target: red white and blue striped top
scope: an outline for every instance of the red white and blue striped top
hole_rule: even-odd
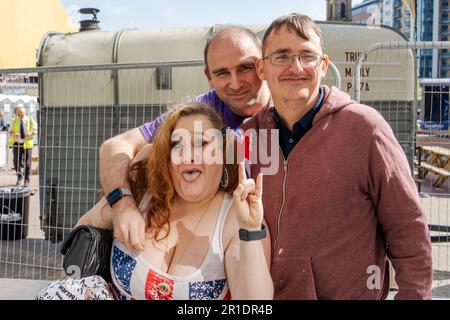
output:
[[[225,220],[232,203],[232,198],[231,194],[225,194],[220,210],[209,250],[200,267],[194,272],[186,276],[175,276],[162,271],[150,263],[142,254],[129,252],[118,239],[113,241],[111,260],[111,272],[113,283],[113,292],[116,298],[122,300],[215,300],[230,299],[230,297],[225,269],[224,251],[222,243],[222,236]]]

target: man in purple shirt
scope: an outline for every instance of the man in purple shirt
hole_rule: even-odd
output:
[[[230,106],[225,103],[218,95],[215,89],[213,89],[208,92],[204,94],[197,96],[194,100],[197,102],[209,105],[214,108],[222,117],[226,126],[233,128],[237,128],[249,115],[242,115],[239,110],[235,113]],[[152,143],[154,137],[158,128],[166,118],[167,113],[161,115],[154,120],[139,127],[142,134],[148,142],[148,143]]]
[[[261,43],[259,38],[250,30],[240,27],[228,27],[215,33],[208,39],[204,51],[205,68],[204,72],[212,89],[208,92],[195,98],[196,101],[208,104],[222,115],[225,125],[236,129],[244,119],[251,116],[269,103],[270,94],[266,84],[259,79],[255,69],[256,60],[261,57]],[[158,127],[164,120],[164,114],[153,121],[142,126],[128,131],[106,141],[100,146],[100,179],[103,190],[107,195],[119,188],[130,189],[127,179],[129,164],[131,160],[140,150],[151,142]],[[133,197],[129,196],[123,196],[110,207],[103,197],[87,214],[96,214],[104,208],[112,211],[114,232],[115,236],[130,250],[142,251],[144,247],[145,235],[145,223]]]

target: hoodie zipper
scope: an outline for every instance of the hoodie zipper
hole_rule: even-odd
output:
[[[276,237],[274,243],[274,251],[276,250],[279,237],[280,233],[280,226],[282,214],[285,202],[286,194],[286,183],[288,167],[288,159],[284,160],[284,171],[282,187],[282,201],[280,209],[278,214],[277,225],[277,230]]]
[[[280,229],[281,219],[284,207],[286,196],[286,184],[288,169],[288,162],[290,154],[288,155],[287,159],[284,159],[284,155],[282,151],[281,150],[282,156],[284,160],[284,168],[282,188],[282,201],[280,209],[278,214],[276,235],[273,248],[274,250],[275,251],[277,247],[278,241],[280,234]],[[313,118],[313,122],[311,127],[305,134],[302,138],[302,139],[307,135],[308,135],[314,125],[315,125],[324,117],[322,116],[321,118],[317,118],[315,122]],[[327,96],[325,96],[325,92],[324,91],[324,96],[322,102],[322,106],[320,107],[323,107],[324,103],[327,98]],[[296,147],[297,147],[300,142],[299,140],[291,152],[292,153]],[[274,251],[273,254],[273,258],[275,254],[276,253]],[[332,92],[330,90],[330,92],[328,95]],[[316,114],[314,117],[318,116]]]

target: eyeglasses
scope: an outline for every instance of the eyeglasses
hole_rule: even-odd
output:
[[[293,62],[295,58],[298,58],[302,67],[304,68],[313,69],[317,67],[324,58],[322,55],[314,53],[309,52],[305,52],[300,54],[284,53],[279,53],[275,52],[263,58],[264,59],[270,59],[271,63],[278,66],[289,66]]]

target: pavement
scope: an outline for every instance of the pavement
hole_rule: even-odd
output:
[[[33,300],[41,290],[47,286],[51,281],[45,280],[35,280],[13,279],[6,279],[0,278],[0,288],[6,288],[8,290],[0,289],[0,300]]]

